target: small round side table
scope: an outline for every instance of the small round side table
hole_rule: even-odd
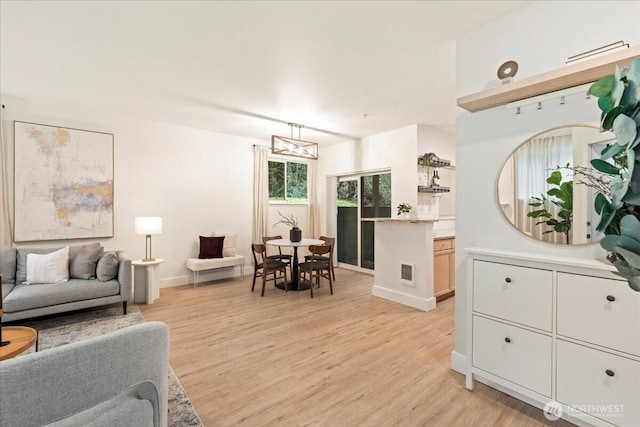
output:
[[[5,327],[2,327],[2,342],[9,342],[7,345],[0,347],[0,361],[12,358],[25,351],[35,343],[36,347],[36,353],[38,350],[38,331],[32,328],[21,326],[9,326]]]

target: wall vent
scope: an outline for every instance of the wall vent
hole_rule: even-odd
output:
[[[401,262],[400,267],[400,283],[404,285],[411,286],[415,286],[415,279],[414,275],[415,271],[415,264],[409,263]]]

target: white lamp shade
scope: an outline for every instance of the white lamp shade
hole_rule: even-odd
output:
[[[158,234],[162,233],[162,217],[135,217],[135,230],[136,234],[147,235]]]

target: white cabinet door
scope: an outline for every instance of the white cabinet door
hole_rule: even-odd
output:
[[[545,396],[551,397],[552,368],[552,342],[551,337],[474,315],[473,322],[473,366],[527,388]]]
[[[557,340],[557,400],[576,409],[616,425],[634,427],[640,426],[640,362],[629,359],[561,340]]]
[[[537,269],[483,261],[474,261],[473,281],[473,310],[479,312],[546,331],[551,332],[552,328],[552,272],[548,270]]]
[[[622,281],[564,273],[558,273],[558,295],[557,330],[558,334],[640,356],[640,294],[632,290],[626,281]]]

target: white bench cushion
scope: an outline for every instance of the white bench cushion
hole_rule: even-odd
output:
[[[189,270],[194,271],[200,271],[227,267],[231,267],[239,265],[244,265],[245,261],[244,256],[240,255],[236,255],[231,257],[215,258],[208,259],[190,258],[186,260],[186,266]]]

